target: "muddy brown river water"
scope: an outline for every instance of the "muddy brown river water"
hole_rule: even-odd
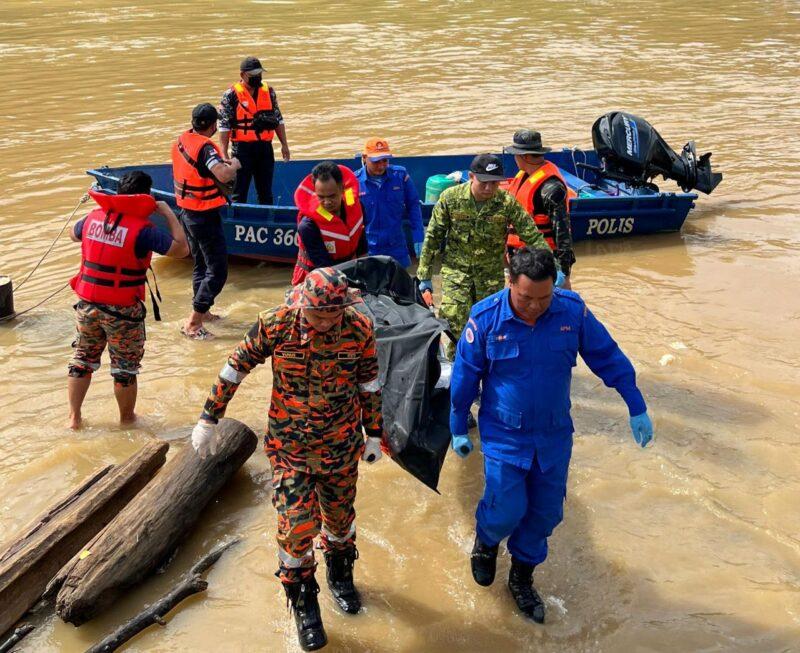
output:
[[[497,150],[521,126],[537,128],[553,146],[590,146],[590,124],[606,110],[624,109],[648,118],[675,150],[693,138],[726,177],[711,197],[701,196],[681,233],[579,244],[573,283],[634,361],[656,427],[656,442],[645,451],[633,446],[622,401],[580,365],[573,386],[576,439],[564,522],[552,537],[550,558],[535,574],[549,611],[545,627],[525,622],[515,612],[502,581],[510,561],[504,552],[494,588],[479,588],[470,578],[468,558],[482,477],[481,456],[446,460],[438,496],[387,460],[362,470],[357,503],[360,557],[356,571],[366,608],[355,618],[337,613],[325,589],[321,599],[332,651],[800,651],[800,332],[800,225],[797,221],[800,107],[800,4],[789,1],[548,2],[402,1],[109,2],[4,0],[0,5],[0,76],[5,98],[0,145],[0,273],[23,278],[89,185],[87,167],[167,162],[170,145],[198,101],[217,101],[247,54],[261,56],[284,111],[293,157],[350,156],[368,136],[384,135],[402,155]],[[136,429],[117,426],[107,366],[96,377],[85,406],[86,428],[76,435],[66,429],[66,367],[73,335],[72,297],[66,291],[13,323],[0,328],[0,543],[96,468],[122,460],[152,437],[168,437],[180,448],[227,353],[260,310],[281,300],[290,268],[236,263],[218,303],[227,316],[214,342],[188,342],[177,333],[190,302],[190,262],[160,259],[155,262],[163,296],[163,323],[149,322]],[[78,630],[44,612],[19,650],[81,652],[170,586],[195,558],[230,533],[246,538],[209,573],[210,590],[176,609],[166,628],[151,629],[130,644],[128,651],[298,651],[278,581],[268,465],[259,451],[206,514],[167,572],[134,590],[111,610]],[[33,304],[63,284],[78,266],[78,248],[64,238],[16,297],[18,309]],[[227,414],[263,429],[270,383],[268,368],[247,379]]]

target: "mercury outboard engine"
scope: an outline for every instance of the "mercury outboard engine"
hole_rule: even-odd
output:
[[[595,172],[605,177],[625,182],[633,186],[653,186],[649,181],[659,174],[676,181],[685,193],[695,189],[709,195],[723,178],[721,173],[712,172],[710,162],[711,152],[705,153],[698,160],[694,142],[690,141],[684,146],[680,155],[673,151],[655,129],[645,119],[623,112],[610,112],[600,117],[592,126],[592,138],[594,147],[602,162],[602,167]]]

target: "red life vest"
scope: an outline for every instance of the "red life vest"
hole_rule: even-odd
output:
[[[517,200],[533,219],[539,230],[552,250],[556,250],[556,244],[553,235],[553,227],[548,214],[534,214],[534,200],[536,192],[546,180],[552,177],[558,178],[564,185],[567,190],[567,209],[569,209],[569,200],[576,195],[563,178],[559,171],[557,166],[547,160],[542,166],[529,176],[522,170],[510,181],[507,190]],[[524,243],[517,234],[510,234],[507,239],[507,246],[517,248],[524,246]]]
[[[155,200],[149,195],[108,195],[90,190],[89,194],[100,206],[88,214],[83,224],[81,243],[81,263],[79,271],[70,281],[70,285],[81,299],[88,302],[121,306],[130,306],[145,299],[146,273],[150,265],[152,253],[148,253],[145,258],[138,258],[135,253],[136,239],[143,228],[152,225],[148,217],[156,208]]]
[[[241,82],[237,82],[232,87],[238,99],[234,122],[231,126],[231,140],[235,142],[272,141],[274,134],[274,130],[262,131],[259,135],[253,128],[253,117],[257,111],[268,111],[273,109],[268,83],[262,82],[261,91],[257,94],[258,100],[254,100],[248,88]]]
[[[206,144],[210,144],[223,160],[222,153],[218,146],[209,138],[189,130],[179,136],[172,148],[172,160],[174,185],[176,201],[179,207],[197,211],[209,210],[223,205],[227,202],[220,189],[222,184],[200,175],[198,168],[198,160],[201,150]]]
[[[350,260],[355,256],[364,229],[362,208],[359,199],[359,183],[353,172],[347,167],[339,165],[343,178],[344,189],[343,194],[343,203],[345,210],[345,220],[333,215],[321,206],[314,190],[314,182],[310,174],[301,182],[294,194],[295,203],[299,210],[297,217],[298,226],[303,217],[309,217],[318,227],[327,250],[335,264]],[[298,256],[291,283],[295,285],[303,281],[308,273],[315,268],[304,248],[301,238],[298,238]]]

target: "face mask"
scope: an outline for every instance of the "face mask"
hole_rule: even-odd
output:
[[[262,84],[262,75],[258,75],[258,76],[248,78],[248,84],[253,88],[257,88],[261,86]]]

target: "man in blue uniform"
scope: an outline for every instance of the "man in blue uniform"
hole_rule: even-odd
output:
[[[510,261],[510,286],[474,305],[467,325],[459,341],[451,381],[451,417],[452,447],[463,458],[473,450],[466,423],[471,404],[482,386],[479,422],[485,470],[485,492],[477,507],[476,537],[471,557],[472,575],[478,584],[488,586],[494,581],[498,544],[507,537],[512,560],[508,586],[521,612],[538,623],[544,623],[544,604],[532,584],[533,569],[547,558],[547,538],[561,521],[574,431],[570,413],[570,379],[578,353],[605,385],[617,389],[628,407],[632,432],[637,443],[643,447],[652,439],[653,430],[642,395],[637,387],[634,368],[607,331],[576,293],[553,287],[558,273],[551,250],[523,248]]]
[[[415,255],[420,256],[424,235],[419,197],[413,182],[404,167],[388,163],[393,156],[385,139],[373,138],[367,141],[362,156],[363,166],[356,173],[360,187],[360,199],[363,210],[369,255],[387,255],[393,257],[404,267],[411,265],[403,224],[404,217],[409,220]]]

